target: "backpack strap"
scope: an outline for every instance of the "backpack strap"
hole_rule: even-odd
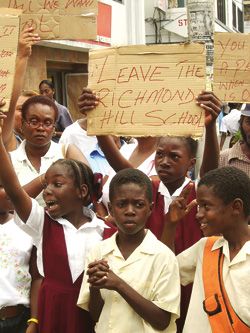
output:
[[[250,328],[246,324],[242,322],[233,309],[231,305],[224,286],[223,277],[223,264],[224,256],[222,252],[222,248],[211,251],[213,246],[218,237],[209,237],[206,242],[204,250],[203,261],[203,279],[205,298],[203,302],[203,310],[207,313],[211,328],[213,333],[250,333]]]

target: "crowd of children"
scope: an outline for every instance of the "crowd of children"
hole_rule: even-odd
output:
[[[250,212],[250,176],[235,167],[218,168],[219,150],[216,133],[216,120],[223,104],[212,92],[201,92],[195,101],[205,112],[205,143],[199,181],[191,181],[187,174],[196,166],[197,142],[190,137],[140,138],[128,155],[122,153],[110,136],[96,137],[112,169],[104,189],[101,203],[100,178],[95,176],[81,152],[72,145],[62,145],[51,142],[59,112],[53,98],[53,90],[44,80],[39,87],[43,95],[47,88],[51,88],[51,98],[40,96],[29,97],[21,106],[21,124],[22,142],[15,151],[7,152],[17,145],[13,131],[13,124],[15,105],[20,94],[20,85],[15,86],[9,114],[0,113],[0,178],[1,182],[0,195],[0,333],[107,333],[111,332],[128,333],[174,332],[195,333],[250,333],[250,307],[248,299],[250,292],[250,230],[248,224]],[[18,65],[23,78],[31,45],[40,40],[30,27],[24,34],[23,56]],[[90,89],[83,89],[79,102],[79,111],[85,114],[97,106],[99,101]],[[243,135],[242,149],[247,152],[250,146],[247,129],[250,113],[244,110],[240,125]],[[41,192],[40,198],[32,199]]]

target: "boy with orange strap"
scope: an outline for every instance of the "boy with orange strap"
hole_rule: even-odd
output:
[[[250,229],[248,225],[248,220],[250,213],[250,179],[244,172],[232,167],[225,167],[208,172],[199,182],[197,192],[198,212],[196,216],[205,237],[177,256],[180,270],[181,284],[186,285],[193,282],[193,290],[183,333],[250,333],[250,304],[249,300],[250,292]],[[181,194],[171,205],[165,219],[164,234],[164,242],[173,249],[175,229],[179,220],[188,213],[195,203],[194,201],[187,206],[187,199],[190,187],[184,189]],[[216,237],[213,235],[222,235]]]

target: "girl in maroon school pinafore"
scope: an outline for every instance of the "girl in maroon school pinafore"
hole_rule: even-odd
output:
[[[43,264],[45,277],[42,283],[40,291],[38,307],[39,328],[39,332],[43,333],[47,332],[62,333],[78,333],[93,332],[93,325],[88,312],[82,310],[76,306],[76,304],[83,276],[83,272],[73,284],[70,270],[65,240],[63,228],[60,224],[53,220],[45,213],[45,217],[43,233]]]
[[[81,163],[73,160],[59,160],[52,165],[46,173],[45,179],[48,183],[43,194],[49,215],[45,214],[42,239],[43,243],[42,248],[43,258],[44,278],[39,295],[38,309],[39,333],[90,333],[94,332],[94,323],[90,318],[89,313],[78,308],[76,304],[83,276],[83,266],[81,274],[73,284],[69,263],[63,226],[55,220],[61,217],[60,211],[62,212],[62,216],[72,223],[78,217],[84,221],[89,222],[86,216],[84,216],[82,204],[80,211],[77,206],[77,202],[83,202],[88,205],[93,194],[91,190],[91,184],[94,182],[93,175],[90,169]],[[60,188],[66,178],[66,185],[60,195],[57,186]],[[75,228],[80,227],[82,223],[78,225],[75,221]],[[59,212],[57,210],[60,203],[61,205]],[[62,179],[58,179],[58,175],[61,175]]]
[[[89,167],[79,161],[67,159],[62,159],[55,162],[50,166],[45,175],[43,196],[46,206],[46,212],[36,201],[31,199],[21,187],[7,154],[2,151],[3,169],[8,180],[5,187],[16,211],[15,221],[23,230],[32,236],[38,248],[39,263],[43,264],[44,278],[39,292],[38,309],[38,333],[93,333],[94,324],[90,318],[89,314],[76,306],[83,275],[85,256],[90,247],[102,239],[104,222],[96,218],[93,212],[86,208],[97,195],[97,188],[94,175]],[[73,271],[76,276],[76,282],[72,280]]]

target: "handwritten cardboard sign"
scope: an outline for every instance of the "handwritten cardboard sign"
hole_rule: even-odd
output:
[[[204,118],[201,108],[196,105],[195,98],[205,86],[205,44],[193,43],[189,44],[134,46],[130,46],[91,51],[89,66],[89,87],[95,91],[100,98],[100,102],[97,108],[88,114],[88,134],[93,135],[109,134],[138,136],[187,135],[198,137],[202,135]]]
[[[250,34],[230,33],[216,33],[214,41],[214,76],[213,89],[215,93],[221,100],[229,102],[235,102],[250,103]]]
[[[4,100],[6,103],[4,107],[0,110],[5,112],[8,111],[9,104],[12,92],[13,83],[15,71],[15,67],[17,52],[19,33],[19,27],[21,11],[17,10],[10,9],[6,10],[0,8],[0,101]]]
[[[0,7],[14,8],[23,10],[23,14],[21,18],[21,31],[30,26],[34,26],[36,31],[42,39],[96,39],[96,35],[97,27],[96,23],[97,5],[97,0],[0,0]]]

